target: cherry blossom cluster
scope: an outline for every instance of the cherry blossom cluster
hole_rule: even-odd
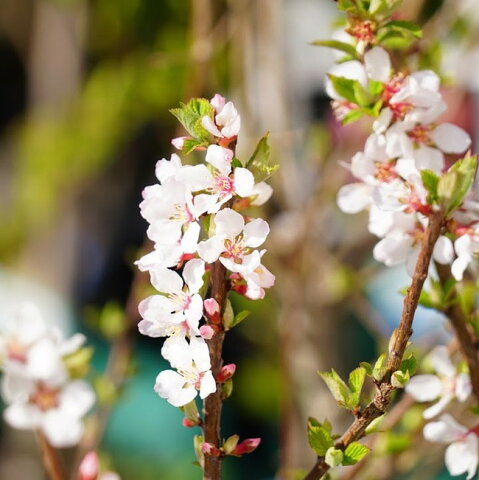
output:
[[[173,405],[179,407],[186,405],[198,395],[203,399],[216,390],[217,379],[212,376],[207,340],[212,338],[221,323],[220,307],[214,298],[205,298],[213,263],[220,262],[227,270],[228,288],[255,300],[264,297],[264,289],[273,286],[274,276],[260,263],[265,250],[260,248],[269,233],[267,221],[240,213],[245,209],[262,204],[271,196],[272,188],[263,181],[255,182],[254,174],[235,157],[235,146],[241,123],[240,116],[233,104],[217,94],[204,107],[210,112],[198,118],[194,116],[199,107],[181,113],[186,119],[184,125],[194,124],[193,133],[200,132],[202,143],[191,137],[178,137],[171,142],[177,148],[186,152],[187,145],[196,142],[194,150],[205,153],[204,163],[196,165],[183,165],[179,156],[173,153],[170,160],[160,159],[155,167],[158,183],[145,188],[140,206],[142,216],[149,222],[147,233],[155,248],[136,262],[140,270],[149,272],[152,284],[159,293],[143,300],[138,307],[142,318],[139,324],[139,332],[150,337],[166,337],[161,353],[175,370],[161,371],[156,380],[155,391]]]
[[[50,444],[55,447],[71,447],[79,442],[83,433],[82,419],[95,403],[95,395],[90,385],[85,380],[73,378],[68,366],[68,359],[77,353],[86,339],[80,333],[66,339],[57,328],[46,323],[37,307],[30,303],[25,303],[18,310],[7,326],[6,330],[0,333],[0,359],[3,372],[1,389],[3,399],[7,405],[4,414],[5,421],[14,428],[38,430],[44,433]]]
[[[450,360],[447,346],[438,346],[430,354],[431,365],[438,375],[428,374],[417,375],[411,378],[405,389],[416,401],[421,402],[438,401],[423,412],[423,417],[429,420],[441,413],[451,401],[455,399],[464,403],[470,396],[472,389],[469,373],[459,372]],[[469,429],[461,425],[449,414],[443,414],[438,420],[424,425],[424,437],[429,441],[449,444],[445,454],[445,463],[451,475],[460,475],[467,472],[469,480],[475,475],[479,461],[478,442],[479,427]]]
[[[360,107],[342,96],[341,81],[352,81],[366,92],[379,98],[374,107],[373,133],[367,138],[364,149],[353,156],[350,169],[358,181],[342,187],[338,194],[338,205],[345,213],[355,213],[367,209],[369,213],[369,231],[380,238],[373,251],[375,259],[389,266],[406,263],[408,272],[412,273],[419,251],[419,246],[433,208],[423,173],[439,176],[445,171],[451,155],[461,154],[467,150],[471,142],[469,135],[462,129],[452,123],[438,123],[438,119],[447,107],[440,92],[440,78],[431,70],[418,71],[408,75],[393,71],[388,53],[377,45],[363,55],[363,61],[353,60],[336,65],[331,69],[326,88],[328,93],[334,100],[333,104],[337,116],[342,119],[358,111]],[[477,204],[467,201],[448,224],[448,231],[440,237],[434,250],[434,260],[442,264],[452,264],[452,273],[457,280],[461,280],[464,271],[479,248],[479,230],[477,212],[465,208],[472,206],[477,208]]]

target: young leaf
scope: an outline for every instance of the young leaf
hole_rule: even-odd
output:
[[[437,189],[439,201],[442,203],[446,210],[446,214],[449,215],[455,211],[463,202],[473,183],[477,167],[477,155],[472,156],[468,153],[463,159],[459,160],[449,168],[449,169],[439,180]]]
[[[373,374],[373,378],[377,381],[380,381],[384,375],[386,371],[386,361],[387,359],[386,354],[382,354],[375,363],[372,374]]]
[[[257,183],[264,181],[277,171],[276,170],[280,167],[276,164],[271,165],[270,154],[270,148],[268,142],[269,133],[260,139],[253,154],[245,166],[252,172]]]
[[[366,369],[361,366],[352,371],[349,376],[349,381],[348,381],[351,392],[351,394],[348,402],[350,407],[357,407],[359,403],[361,391],[363,386],[366,374]]]
[[[231,322],[227,327],[225,324],[225,329],[228,330],[236,326],[249,316],[252,313],[246,310],[243,310],[234,316],[233,320]]]
[[[348,445],[344,452],[343,465],[353,465],[362,459],[370,450],[369,448],[358,442],[353,442]]]
[[[349,401],[351,394],[350,389],[340,377],[334,369],[332,369],[331,372],[319,372],[320,376],[322,377],[337,403],[341,406],[349,409]]]
[[[326,453],[325,458],[325,460],[326,464],[333,468],[338,466],[342,464],[344,455],[342,450],[337,449],[334,447],[330,447]]]
[[[408,383],[410,379],[410,375],[408,371],[404,372],[400,370],[394,371],[391,377],[391,385],[396,388],[404,388],[407,383]]]
[[[234,321],[235,316],[234,315],[234,311],[231,303],[229,299],[226,302],[225,309],[223,315],[222,322],[224,326],[225,330],[229,330],[231,328]]]
[[[417,367],[417,361],[414,355],[412,354],[411,354],[401,362],[400,370],[404,373],[409,373],[409,375],[413,375],[416,371]]]
[[[170,111],[181,123],[190,135],[201,142],[207,140],[211,134],[202,126],[201,121],[204,116],[208,116],[212,118],[214,115],[214,108],[207,99],[201,98],[195,98],[190,100],[187,104],[181,103],[179,108],[170,109]],[[190,144],[188,148],[192,148]]]
[[[381,423],[384,418],[384,415],[381,415],[372,421],[368,426],[365,431],[366,435],[373,433],[377,431]]]
[[[349,55],[355,59],[358,59],[359,57],[355,47],[353,45],[343,42],[335,40],[317,40],[312,42],[311,41],[311,45],[316,46],[320,46],[327,47],[342,51]]]
[[[318,456],[324,456],[329,448],[333,446],[333,440],[330,434],[321,424],[317,425],[314,425],[308,422],[308,440],[309,444]]]
[[[407,35],[411,35],[416,38],[422,38],[422,31],[419,25],[409,21],[399,20],[393,20],[384,25],[382,28],[391,30],[395,30]]]
[[[439,176],[432,171],[425,169],[420,171],[422,180],[424,186],[428,192],[428,203],[433,204],[437,202],[438,198],[437,190],[439,181]]]
[[[339,95],[350,102],[355,104],[359,104],[356,98],[355,89],[355,85],[358,85],[362,88],[361,84],[356,80],[349,79],[344,77],[339,77],[331,74],[327,74],[331,82],[333,87],[337,93]]]

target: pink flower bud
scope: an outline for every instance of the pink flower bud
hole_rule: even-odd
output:
[[[218,303],[214,298],[210,298],[205,300],[204,301],[204,307],[209,320],[210,320],[211,323],[221,324],[221,319],[219,313],[220,312],[220,308]]]
[[[232,363],[223,366],[220,371],[216,378],[217,382],[222,383],[226,382],[226,381],[234,375],[236,369],[236,365]]]
[[[226,102],[225,98],[219,94],[215,94],[213,98],[211,99],[210,103],[215,109],[218,114],[223,108]]]
[[[211,339],[214,336],[215,332],[214,328],[208,325],[202,325],[199,330],[201,337],[207,340]]]
[[[96,453],[92,451],[86,454],[81,463],[79,467],[79,480],[96,480],[98,476],[99,472],[99,461],[98,457]]]
[[[176,148],[179,150],[182,150],[183,148],[185,139],[189,138],[185,136],[180,136],[182,137],[178,137],[171,140],[171,144]]]
[[[210,443],[204,442],[201,447],[203,454],[216,457],[221,455],[221,451],[214,445]]]
[[[199,424],[197,423],[196,423],[190,419],[186,417],[182,419],[182,425],[185,427],[190,428],[195,426]]]
[[[258,446],[261,442],[261,438],[249,438],[251,439],[246,439],[242,442],[238,444],[231,454],[239,456],[253,452]]]

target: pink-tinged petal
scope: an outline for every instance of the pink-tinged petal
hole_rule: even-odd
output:
[[[180,157],[176,154],[172,154],[171,158],[170,160],[162,159],[157,162],[155,170],[156,175],[158,179],[161,183],[165,182],[167,178],[173,177],[179,170],[182,166]]]
[[[183,281],[180,275],[173,271],[166,268],[160,267],[154,267],[150,272],[151,282],[156,289],[160,292],[165,293],[176,293],[181,292],[183,285]]]
[[[105,472],[101,474],[98,480],[121,480],[120,476],[117,473],[108,471],[110,472]]]
[[[145,255],[135,262],[140,271],[149,271],[158,265],[164,267],[173,267],[178,264],[183,254],[182,246],[176,245],[157,245],[155,250]]]
[[[426,419],[430,419],[436,416],[443,411],[452,400],[453,396],[449,394],[445,394],[439,401],[430,407],[423,411],[423,417]]]
[[[443,388],[441,380],[435,375],[425,374],[427,375],[419,375],[413,376],[405,387],[405,391],[414,398],[417,402],[425,402],[434,400],[441,395]]]
[[[31,376],[37,379],[47,381],[54,378],[60,383],[62,379],[66,379],[66,372],[57,344],[48,338],[44,338],[33,345],[29,350],[27,354],[28,371]]]
[[[414,152],[414,157],[417,169],[426,169],[431,170],[437,174],[441,174],[445,167],[445,163],[444,156],[441,151],[435,148],[425,146],[421,146],[416,150]]]
[[[187,262],[184,267],[183,272],[183,277],[184,281],[188,287],[190,294],[197,293],[203,285],[203,276],[205,272],[205,264],[203,260],[199,259],[192,259]]]
[[[337,195],[337,202],[338,206],[343,212],[351,214],[357,213],[369,207],[371,203],[371,187],[363,183],[353,183],[341,187]]]
[[[205,398],[212,393],[216,392],[216,383],[212,374],[211,370],[208,370],[204,375],[201,381],[200,388],[200,398],[204,399]]]
[[[430,70],[421,70],[411,74],[411,77],[418,83],[420,87],[426,89],[436,92],[438,92],[440,87],[440,79],[438,75],[434,71]]]
[[[154,389],[157,394],[161,397],[167,399],[168,402],[174,406],[178,407],[186,405],[196,397],[197,393],[196,389],[192,386],[186,384],[186,379],[175,371],[171,370],[166,370],[161,372],[160,372],[156,379]]]
[[[273,189],[270,185],[265,182],[260,182],[255,184],[252,191],[250,196],[254,198],[251,202],[251,205],[258,206],[262,205],[269,200],[273,193]]]
[[[467,472],[467,480],[472,479],[476,473],[478,461],[478,440],[475,434],[470,434],[463,440],[452,443],[446,450],[445,455],[445,463],[450,474],[454,476],[461,475]]]
[[[467,255],[463,255],[456,258],[451,266],[451,272],[454,278],[458,281],[462,281],[464,273],[468,266],[472,261],[472,257]]]
[[[199,330],[200,336],[206,340],[208,340],[212,338],[215,334],[215,330],[210,326],[208,325],[204,325],[199,328]]]
[[[236,137],[239,133],[241,126],[241,119],[239,114],[225,126],[221,129],[221,131],[224,136],[224,137],[229,138]]]
[[[148,297],[140,302],[138,309],[141,316],[149,320],[154,320],[162,317],[166,314],[168,314],[175,309],[175,305],[173,301],[166,297],[162,295],[154,295],[149,297]]]
[[[181,245],[183,252],[188,254],[195,253],[197,249],[198,241],[200,233],[200,227],[197,222],[193,222],[188,225],[185,231],[181,240]]]
[[[47,326],[42,316],[40,311],[36,305],[30,302],[23,302],[14,315],[12,325],[14,325],[13,330],[16,338],[21,344],[30,345],[42,337],[47,332]]]
[[[462,128],[450,123],[442,123],[429,134],[431,138],[440,149],[446,153],[453,153],[458,154],[464,152],[471,144],[471,138]]]
[[[194,213],[196,218],[199,218],[199,216],[208,211],[216,204],[217,200],[217,196],[215,195],[203,194],[199,194],[194,197],[193,206]]]
[[[441,443],[450,443],[462,437],[467,432],[466,428],[454,420],[452,416],[448,414],[443,414],[438,421],[427,423],[424,428],[423,432],[425,439],[429,441]]]
[[[222,134],[227,138],[230,138],[238,135],[241,125],[240,116],[237,111],[232,102],[227,102],[219,114],[215,118],[217,125],[224,126],[221,130]]]
[[[190,138],[186,136],[181,136],[179,137],[173,138],[171,141],[171,143],[176,149],[181,150],[183,149],[184,143],[187,138]]]
[[[216,112],[220,112],[224,107],[226,102],[225,97],[224,97],[219,94],[215,94],[213,98],[210,100],[210,104],[213,106],[216,111]]]
[[[189,165],[185,166],[176,174],[176,179],[187,187],[189,191],[197,191],[202,190],[209,187],[212,181],[212,176],[206,166],[202,164],[193,166]]]
[[[415,160],[412,158],[399,158],[396,163],[395,168],[396,173],[400,175],[403,179],[408,179],[415,176],[419,174],[416,164]]]
[[[56,448],[68,448],[78,444],[83,434],[83,425],[79,418],[62,409],[54,409],[48,411],[43,415],[41,428],[52,446]]]
[[[223,235],[228,238],[232,238],[237,236],[243,230],[244,224],[244,219],[242,215],[229,208],[225,208],[217,213],[214,218],[216,227],[216,235],[221,236]]]
[[[207,116],[203,116],[205,117],[202,117],[201,122],[202,125],[208,132],[217,137],[221,137],[223,136],[211,118]]]
[[[393,266],[404,262],[407,258],[412,246],[412,238],[406,235],[402,236],[399,235],[395,236],[390,236],[383,239],[377,243],[373,250],[373,255],[376,260],[381,262],[388,266]]]
[[[234,185],[235,193],[239,196],[244,198],[252,195],[254,186],[254,177],[251,171],[245,168],[236,168],[234,171]]]
[[[100,465],[99,459],[97,454],[94,451],[87,453],[80,464],[78,474],[79,472],[79,480],[96,480],[99,473]]]
[[[26,402],[35,389],[35,381],[26,374],[26,372],[22,374],[18,373],[14,373],[5,365],[1,388],[2,398],[8,403],[22,402]]]
[[[390,77],[391,67],[391,63],[389,55],[383,48],[379,47],[375,47],[364,54],[365,65],[366,71],[369,77],[380,82],[384,83],[388,81]]]
[[[198,294],[196,294],[191,297],[190,304],[185,311],[185,315],[189,328],[195,333],[193,334],[198,334],[198,329],[199,321],[203,315],[203,304],[201,296]]]
[[[27,404],[14,403],[6,407],[4,411],[4,418],[7,424],[16,429],[35,429],[39,424],[41,417],[41,413],[39,409],[33,405]]]
[[[452,241],[448,237],[440,236],[434,248],[433,254],[434,260],[441,264],[449,264],[453,261],[454,257],[454,250]]]
[[[184,336],[175,335],[166,339],[161,350],[161,353],[164,358],[169,361],[173,368],[181,369],[184,370],[191,369],[192,360],[192,356],[189,343],[187,341]]]
[[[89,384],[82,380],[76,380],[67,384],[60,394],[59,399],[62,410],[71,414],[71,415],[79,418],[85,415],[93,406],[95,402],[95,393]]]
[[[86,341],[85,335],[77,333],[72,336],[61,343],[58,347],[60,355],[65,356],[73,353],[79,349]]]
[[[470,235],[463,235],[457,239],[454,243],[454,247],[457,255],[460,256],[469,256],[473,254],[473,243],[472,239]]]
[[[163,220],[159,221],[156,221],[148,227],[147,232],[147,237],[158,245],[176,245],[181,238],[182,234],[182,224],[179,222],[168,220]]]
[[[270,231],[268,223],[262,219],[258,218],[246,224],[243,230],[244,234],[244,238],[245,244],[249,247],[255,248],[260,246],[265,240]]]
[[[203,241],[198,244],[197,251],[199,255],[204,261],[208,263],[212,263],[216,261],[225,248],[224,244],[225,238],[221,236],[213,236],[207,240]]]
[[[193,359],[197,368],[201,372],[205,372],[211,368],[210,357],[208,347],[204,339],[200,337],[191,337],[190,342],[190,352]]]
[[[207,150],[205,161],[210,164],[218,170],[224,175],[228,175],[231,171],[231,162],[233,158],[233,152],[229,149],[224,148],[218,145],[210,145]]]
[[[455,393],[456,397],[460,402],[464,402],[468,399],[472,392],[472,387],[470,377],[467,373],[462,373],[457,375],[455,383]]]
[[[450,359],[448,348],[444,345],[440,345],[435,347],[431,352],[429,356],[432,366],[439,374],[452,379],[456,376],[456,369],[453,365]]]
[[[380,114],[378,118],[374,121],[373,125],[373,129],[375,133],[380,134],[385,132],[389,126],[393,118],[393,112],[389,107],[385,107],[387,108],[382,109]]]

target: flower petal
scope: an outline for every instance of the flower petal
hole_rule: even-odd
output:
[[[471,144],[471,138],[462,128],[450,123],[442,123],[429,134],[431,138],[440,149],[446,153],[453,153],[458,154],[464,152]]]
[[[437,398],[441,395],[443,387],[441,380],[435,375],[426,374],[424,375],[416,375],[411,378],[405,388],[406,392],[419,402],[424,402],[431,401]]]

